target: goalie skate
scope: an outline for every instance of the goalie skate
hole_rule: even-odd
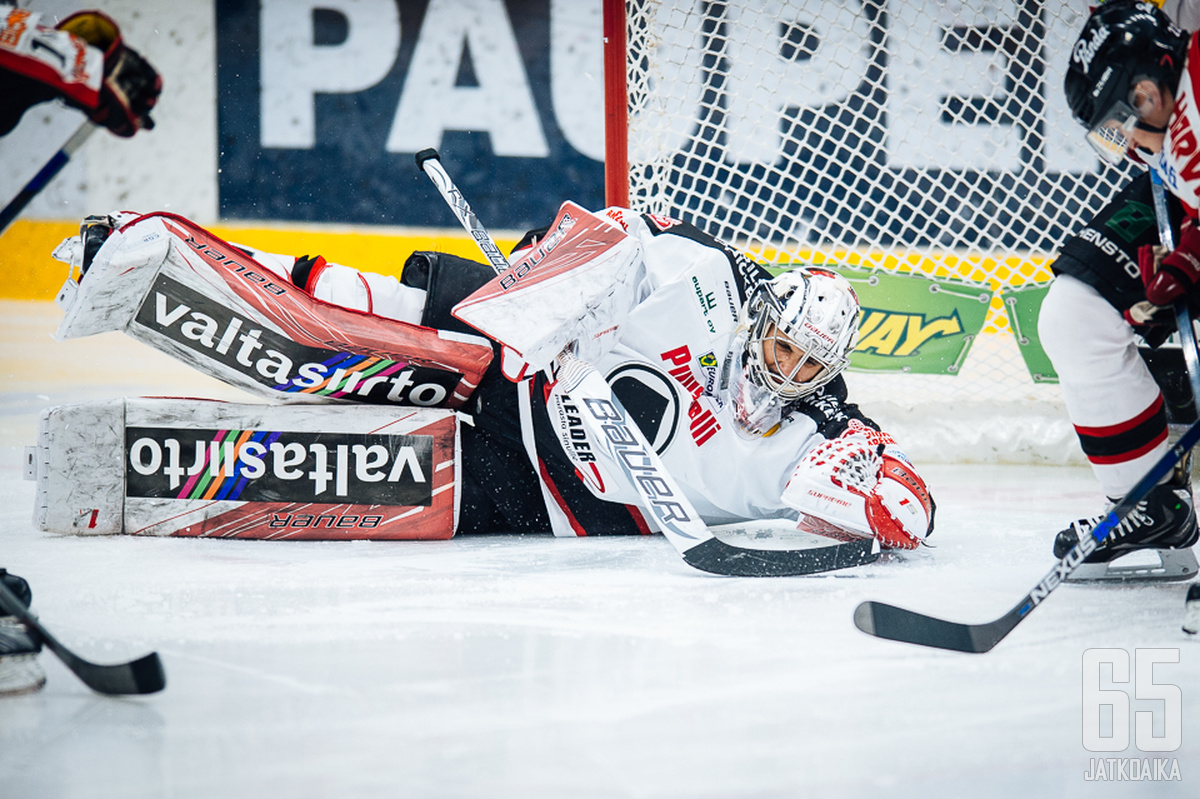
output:
[[[1190,485],[1186,471],[1181,470],[1169,482],[1156,486],[1112,531],[1108,537],[1067,579],[1073,581],[1175,581],[1192,579],[1198,572],[1198,561],[1191,549],[1199,535]],[[1075,521],[1057,535],[1054,546],[1055,557],[1062,558],[1107,515],[1103,514]]]

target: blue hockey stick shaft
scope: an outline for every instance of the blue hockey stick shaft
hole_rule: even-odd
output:
[[[90,121],[85,121],[66,142],[0,212],[0,235],[2,235],[30,202],[54,179],[77,151],[96,129],[96,125]]]

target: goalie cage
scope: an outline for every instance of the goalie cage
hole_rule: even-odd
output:
[[[897,436],[916,460],[1085,463],[1054,382],[1035,382],[1018,346],[1032,331],[1011,329],[999,291],[1049,281],[1056,249],[1133,176],[1132,167],[1111,168],[1096,159],[1068,110],[1061,87],[1069,49],[1088,14],[1088,0],[1055,3],[1020,0],[975,5],[934,0],[725,3],[696,0],[604,0],[606,112],[606,202],[688,221],[733,245],[764,265],[819,264],[954,278],[988,286],[994,293],[985,322],[956,375],[847,373],[852,399]]]

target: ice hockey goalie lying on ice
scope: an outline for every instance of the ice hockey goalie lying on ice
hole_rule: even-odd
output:
[[[367,273],[310,256],[284,256],[244,249],[252,258],[329,308],[331,304],[399,322],[396,336],[420,326],[463,335],[507,325],[514,337],[506,337],[471,398],[463,406],[460,532],[554,532],[559,535],[649,533],[637,492],[603,448],[590,441],[580,422],[579,409],[547,370],[556,352],[569,343],[580,358],[596,365],[707,524],[799,516],[803,528],[841,537],[875,535],[886,548],[915,548],[933,527],[934,504],[923,481],[889,435],[847,401],[843,372],[856,340],[860,305],[848,281],[830,271],[798,269],[775,277],[689,224],[612,207],[597,215],[566,202],[551,227],[528,234],[511,256],[512,268],[499,278],[488,266],[444,253],[415,252],[406,260],[400,278]],[[131,216],[85,221],[86,262],[101,263],[119,238],[140,225]],[[538,343],[514,348],[513,339]]]

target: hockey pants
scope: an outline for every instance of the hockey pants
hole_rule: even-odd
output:
[[[1167,420],[1162,393],[1139,353],[1134,332],[1121,314],[1096,289],[1067,274],[1056,277],[1042,304],[1039,322],[1040,339],[1058,374],[1067,411],[1083,449],[1106,495],[1113,499],[1123,497],[1167,450]]]

